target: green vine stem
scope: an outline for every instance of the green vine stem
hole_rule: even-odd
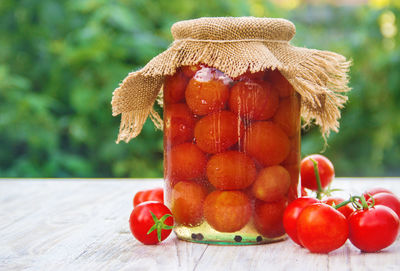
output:
[[[319,176],[318,162],[312,158],[309,158],[312,162],[313,163],[314,171],[316,177],[317,185],[317,192],[316,190],[317,195],[317,199],[321,200],[321,195],[323,192],[322,186],[321,183],[320,174]]]

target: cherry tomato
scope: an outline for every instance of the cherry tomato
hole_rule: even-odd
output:
[[[368,201],[370,197],[369,195],[374,195],[378,193],[384,192],[386,193],[393,194],[390,190],[380,187],[375,187],[377,188],[372,188],[364,192],[363,195],[366,201]]]
[[[139,204],[143,202],[150,201],[155,201],[159,202],[164,203],[164,193],[163,188],[155,188],[153,189],[145,190],[137,192],[134,197],[133,202],[133,206],[135,207]]]
[[[285,232],[283,225],[283,214],[287,205],[286,199],[282,199],[282,200],[274,202],[266,202],[259,200],[256,201],[255,208],[254,221],[256,229],[264,236],[268,238],[275,238],[283,235]]]
[[[203,218],[203,205],[207,192],[205,188],[199,184],[189,181],[180,181],[173,187],[171,199],[171,209],[174,216],[175,221],[180,224],[188,226],[194,226],[198,225],[202,222]]]
[[[274,123],[278,124],[285,132],[289,137],[294,136],[299,133],[300,129],[300,101],[299,96],[293,95],[288,97],[281,100],[278,108],[273,118]]]
[[[207,176],[209,181],[212,185],[218,189],[223,190],[229,190],[242,189],[247,187],[251,185],[254,181],[256,177],[257,171],[256,166],[252,159],[245,154],[237,151],[229,151],[217,154],[211,157],[207,165]]]
[[[229,104],[232,111],[237,114],[244,118],[252,120],[266,120],[272,117],[276,111],[278,107],[279,103],[279,95],[276,91],[271,89],[270,85],[264,81],[243,81],[235,84],[232,88]]]
[[[348,237],[348,224],[344,215],[327,204],[321,203],[314,203],[304,208],[299,215],[297,222],[297,235],[301,244],[310,251],[314,253],[329,253],[329,252],[339,248],[345,243]]]
[[[297,235],[297,222],[299,215],[304,208],[312,204],[320,202],[320,201],[314,198],[310,197],[301,197],[291,202],[287,207],[283,215],[283,225],[286,232],[291,239],[296,243],[300,245],[301,245]]]
[[[349,239],[354,246],[365,252],[376,252],[389,246],[396,240],[399,230],[399,218],[393,210],[385,206],[377,205],[371,208],[356,211],[348,218],[349,232]]]
[[[240,75],[239,76],[234,78],[235,81],[246,81],[259,80],[263,80],[265,75],[265,72],[263,71],[261,71],[253,73],[249,71],[246,71],[244,74]]]
[[[329,205],[333,207],[339,204],[344,201],[344,199],[339,197],[329,197],[324,199],[323,198],[322,202]],[[354,210],[349,203],[346,205],[341,207],[337,209],[340,212],[347,218],[354,212]]]
[[[188,107],[182,103],[165,105],[164,122],[164,129],[165,143],[168,147],[176,145],[186,142],[190,142],[193,140],[194,134],[195,119]]]
[[[287,97],[293,94],[294,90],[292,86],[286,79],[279,71],[279,70],[276,69],[272,71],[271,70],[267,72],[267,78],[271,83],[272,87],[278,90],[280,95],[280,97]]]
[[[276,166],[266,167],[260,171],[252,187],[252,192],[255,198],[268,202],[271,202],[280,200],[284,197],[288,190],[291,184],[291,178],[289,172],[283,167],[278,165]]]
[[[167,179],[173,182],[181,180],[190,180],[198,178],[205,176],[205,172],[207,160],[206,156],[195,144],[189,143],[184,143],[174,147],[167,153],[165,163],[165,169],[166,179]]]
[[[373,196],[375,203],[375,205],[383,205],[388,207],[392,209],[398,216],[400,219],[400,200],[393,194],[391,193],[381,192],[379,193],[373,195]],[[368,202],[372,202],[372,201],[371,197],[368,201]]]
[[[129,225],[130,223],[130,229],[135,238],[144,244],[149,245],[156,244],[166,239],[170,234],[173,227],[174,222],[171,211],[163,204],[159,202],[154,202],[150,201],[148,202],[144,202],[136,206],[132,212],[130,216]]]
[[[245,135],[244,150],[251,156],[264,166],[270,166],[280,164],[288,156],[290,149],[290,142],[287,136],[283,130],[277,125],[270,121],[259,121],[253,123],[248,129]]]
[[[229,111],[222,111],[213,113],[204,117],[197,122],[195,126],[194,134],[197,146],[205,152],[210,153],[215,153],[222,152],[226,150],[238,142],[240,136],[243,135],[244,127],[241,121],[236,115]]]
[[[204,65],[200,64],[196,64],[198,65],[183,66],[181,67],[182,71],[185,75],[186,77],[191,78],[195,75],[197,71],[201,69]]]
[[[163,91],[164,101],[166,105],[174,103],[178,103],[184,100],[185,96],[185,91],[189,80],[186,78],[181,70],[178,70],[174,75],[170,76],[166,76],[164,84]]]
[[[208,195],[204,203],[204,216],[207,222],[216,230],[222,232],[234,232],[240,230],[247,224],[251,217],[252,212],[251,203],[248,197],[243,192],[237,191],[214,191]]]
[[[284,161],[283,160],[282,164],[287,165],[296,165],[299,170],[300,160],[300,136],[299,134],[290,138],[290,151],[288,155]],[[295,174],[299,175],[299,171]]]
[[[301,176],[301,182],[304,187],[316,191],[317,189],[317,183],[315,175],[313,162],[309,159],[311,158],[315,160],[318,164],[319,176],[320,176],[321,184],[322,188],[326,188],[332,181],[334,177],[334,169],[333,165],[329,159],[324,156],[318,154],[314,154],[306,157],[301,161],[301,170],[300,168]]]
[[[212,68],[203,67],[201,70],[197,71],[194,77],[188,83],[185,94],[187,105],[192,111],[194,113],[198,115],[204,115],[224,109],[229,98],[229,84],[232,80],[219,70]]]

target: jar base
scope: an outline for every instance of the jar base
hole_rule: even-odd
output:
[[[247,225],[241,230],[236,232],[226,233],[219,232],[211,228],[205,221],[204,223],[200,225],[195,227],[177,226],[173,229],[178,239],[191,242],[197,243],[219,245],[255,245],[272,243],[288,239],[286,234],[273,238],[268,238],[259,234],[251,225]]]

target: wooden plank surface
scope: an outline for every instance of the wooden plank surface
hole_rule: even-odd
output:
[[[400,270],[400,241],[379,253],[368,254],[359,252],[349,241],[341,248],[326,255],[312,254],[296,245],[290,240],[272,244],[253,246],[216,246],[179,241],[173,234],[162,244],[155,246],[144,246],[135,240],[129,230],[128,220],[132,207],[132,198],[137,191],[162,185],[162,181],[153,179],[131,180],[90,180],[68,179],[54,180],[0,180],[0,270],[208,270],[319,270]],[[338,179],[334,181],[335,187],[344,189],[352,193],[361,192],[368,188],[379,186],[387,188],[400,195],[400,178],[360,179]]]

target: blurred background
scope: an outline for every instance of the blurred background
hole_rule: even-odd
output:
[[[176,21],[206,16],[238,16],[283,17],[295,23],[297,30],[293,45],[339,52],[354,61],[351,71],[351,91],[346,108],[342,112],[340,132],[331,134],[328,140],[329,146],[324,153],[335,164],[337,176],[400,176],[400,0],[350,0],[332,1],[277,0],[273,1],[251,0],[244,1],[206,0],[199,1],[177,0],[71,0],[67,1],[45,0],[0,0],[0,177],[162,177],[162,131],[156,131],[151,121],[147,122],[140,136],[129,143],[115,144],[121,117],[112,117],[110,104],[113,91],[128,73],[143,66],[153,57],[165,50],[171,42],[170,27]],[[302,132],[302,156],[323,150],[324,142],[317,126]]]

